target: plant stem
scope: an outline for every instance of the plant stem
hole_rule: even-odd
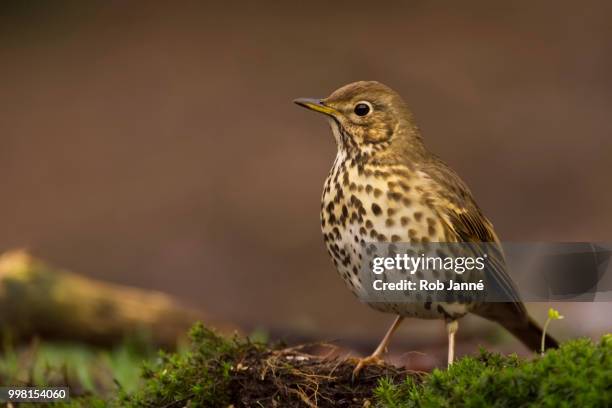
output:
[[[545,349],[545,341],[547,329],[551,321],[551,318],[548,318],[545,323],[542,330],[541,349],[541,355],[544,355]]]

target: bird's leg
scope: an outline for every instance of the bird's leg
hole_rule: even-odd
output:
[[[370,356],[363,358],[359,359],[357,364],[353,372],[354,379],[359,373],[364,366],[370,364],[380,364],[384,361],[380,358],[387,350],[387,347],[393,334],[397,329],[405,317],[398,315],[388,330],[380,343],[375,350]]]
[[[448,347],[448,365],[450,366],[453,362],[454,358],[455,340],[455,334],[458,329],[458,320],[452,320],[446,324],[448,335],[449,342]]]

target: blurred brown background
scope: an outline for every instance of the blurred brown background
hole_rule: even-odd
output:
[[[330,338],[378,340],[392,318],[370,310],[351,296],[335,273],[322,244],[318,217],[322,184],[336,151],[325,120],[295,107],[290,101],[297,96],[322,96],[353,80],[376,79],[398,90],[411,105],[430,148],[452,165],[464,177],[504,241],[610,241],[612,228],[612,160],[612,3],[603,1],[569,2],[483,2],[288,2],[276,4],[226,2],[212,6],[202,2],[3,2],[0,11],[0,250],[23,246],[56,264],[97,278],[167,291],[223,319],[250,326],[319,333]],[[568,318],[551,330],[562,338],[586,334],[596,336],[610,329],[609,304],[561,305]],[[443,337],[442,323],[410,321],[399,335],[409,342],[430,330]],[[543,322],[546,305],[534,305],[534,315]]]

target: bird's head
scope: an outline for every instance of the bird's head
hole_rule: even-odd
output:
[[[343,86],[324,99],[310,98],[301,98],[294,100],[296,104],[327,115],[339,148],[364,153],[370,153],[383,150],[412,141],[420,141],[417,128],[412,121],[412,115],[404,102],[398,94],[387,86],[375,81],[360,81]]]

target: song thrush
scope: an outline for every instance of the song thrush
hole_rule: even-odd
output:
[[[363,244],[369,242],[483,242],[497,245],[499,241],[492,226],[476,204],[468,188],[456,173],[424,146],[419,130],[408,107],[398,94],[388,87],[375,81],[362,81],[349,84],[337,90],[325,99],[295,99],[296,104],[324,114],[328,117],[337,146],[337,155],[324,185],[321,210],[321,225],[326,246],[338,271],[351,291],[357,295],[365,289],[358,275],[361,258],[359,254]],[[534,351],[538,349],[542,333],[540,328],[528,315],[505,269],[503,255],[495,261],[493,274],[496,281],[509,296],[510,301],[501,303],[418,302],[370,303],[375,309],[398,315],[372,355],[360,360],[355,369],[356,375],[365,364],[380,362],[392,335],[405,317],[436,318],[446,320],[449,341],[448,362],[452,363],[454,356],[454,336],[458,327],[457,319],[470,312],[499,323]],[[551,336],[546,337],[546,347],[556,347],[557,343]]]

